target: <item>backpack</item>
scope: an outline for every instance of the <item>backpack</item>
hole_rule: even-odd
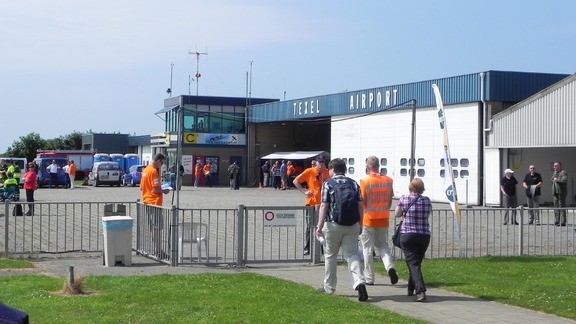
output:
[[[16,204],[14,207],[13,212],[13,216],[22,216],[24,215],[22,205],[20,204]]]
[[[328,179],[329,184],[334,190],[332,197],[332,201],[330,205],[331,215],[333,221],[340,225],[350,226],[360,221],[360,214],[358,208],[358,190],[353,179],[347,178],[341,179]]]

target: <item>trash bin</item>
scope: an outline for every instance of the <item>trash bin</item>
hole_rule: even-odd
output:
[[[108,267],[120,265],[130,266],[132,262],[132,235],[133,219],[128,216],[108,216],[102,218],[102,223],[104,239],[104,265]]]

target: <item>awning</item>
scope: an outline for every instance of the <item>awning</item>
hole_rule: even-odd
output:
[[[278,152],[272,153],[260,158],[267,160],[279,159],[292,160],[300,160],[305,159],[312,158],[320,154],[324,154],[326,159],[328,158],[327,152],[323,151],[294,151],[290,152]]]
[[[155,113],[155,114],[159,114],[168,112],[180,106],[178,105],[174,105],[166,107],[165,107],[161,110]]]

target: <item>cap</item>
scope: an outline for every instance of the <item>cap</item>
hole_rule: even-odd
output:
[[[505,174],[510,173],[514,173],[514,171],[510,169],[506,169],[504,172]]]
[[[325,162],[325,159],[323,155],[321,154],[320,154],[316,156],[315,159],[316,161],[321,162]]]

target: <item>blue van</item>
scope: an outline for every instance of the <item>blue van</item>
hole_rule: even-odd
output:
[[[59,167],[57,177],[57,182],[56,186],[66,187],[67,180],[67,176],[63,169],[64,166],[68,164],[67,158],[37,158],[33,161],[38,165],[37,181],[38,187],[49,186],[50,182],[50,174],[46,169],[52,162],[54,159]]]

